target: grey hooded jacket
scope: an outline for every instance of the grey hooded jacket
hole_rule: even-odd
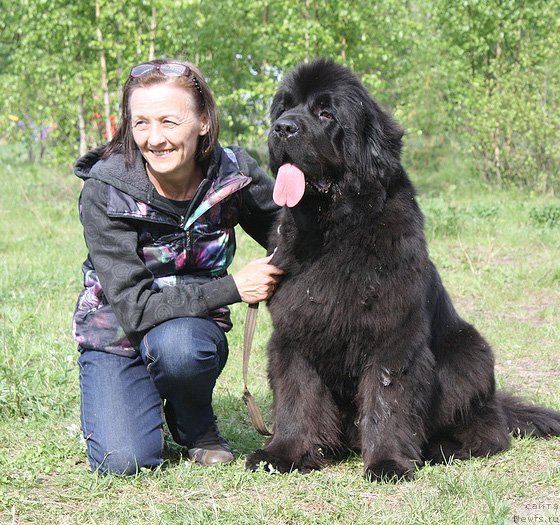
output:
[[[167,200],[158,195],[148,178],[140,153],[131,169],[126,169],[123,155],[117,154],[101,160],[98,149],[88,153],[77,162],[75,169],[77,176],[85,180],[80,199],[80,214],[89,255],[83,265],[84,287],[78,299],[73,322],[73,335],[83,350],[93,349],[126,355],[135,355],[143,335],[151,328],[169,319],[186,316],[212,318],[227,332],[231,327],[228,305],[241,300],[233,278],[226,273],[235,252],[235,227],[237,223],[264,247],[279,209],[272,201],[273,180],[263,172],[246,152],[237,147],[225,148],[217,147],[206,169],[206,176],[193,199],[185,216],[180,218]]]

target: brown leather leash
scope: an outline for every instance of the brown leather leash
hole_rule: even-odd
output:
[[[244,330],[243,351],[243,375],[244,387],[243,400],[246,404],[250,419],[254,427],[261,435],[268,436],[272,436],[265,423],[261,412],[252,395],[249,391],[247,386],[247,382],[250,354],[251,354],[253,338],[255,330],[259,303],[248,305]]]

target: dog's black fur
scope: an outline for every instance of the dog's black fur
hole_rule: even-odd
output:
[[[274,435],[266,446],[247,457],[247,468],[254,470],[264,465],[282,471],[316,469],[350,449],[362,451],[366,477],[370,479],[408,479],[423,462],[490,455],[508,448],[511,434],[542,436],[560,435],[560,412],[535,406],[495,390],[494,357],[488,344],[475,328],[459,317],[428,255],[423,229],[423,217],[415,198],[415,190],[400,163],[402,129],[381,109],[350,70],[325,59],[299,66],[285,78],[272,102],[269,142],[271,168],[274,174],[286,162],[297,165],[306,175],[306,192],[296,207],[284,209],[274,243],[278,248],[272,261],[287,272],[269,304],[274,330],[269,343],[269,377],[273,393]]]

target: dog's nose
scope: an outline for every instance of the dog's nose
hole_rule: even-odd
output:
[[[279,136],[283,138],[287,138],[292,136],[298,133],[300,128],[293,120],[285,118],[281,118],[276,121],[273,128],[275,133]]]

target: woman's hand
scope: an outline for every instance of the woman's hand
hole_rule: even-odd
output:
[[[280,282],[283,271],[270,263],[272,255],[252,261],[234,275],[233,278],[243,302],[251,304],[266,300],[271,297],[277,284]]]

